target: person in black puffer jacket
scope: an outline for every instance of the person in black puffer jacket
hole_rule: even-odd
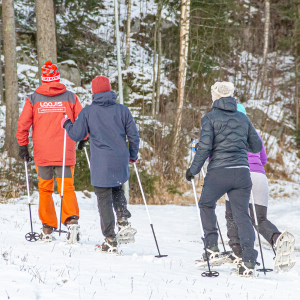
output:
[[[204,184],[199,204],[200,211],[205,237],[205,243],[209,253],[219,252],[218,245],[218,232],[216,224],[216,220],[215,209],[217,200],[227,193],[233,210],[234,220],[238,227],[239,237],[241,241],[243,251],[242,256],[243,265],[241,267],[243,270],[254,269],[258,252],[254,248],[254,244],[255,236],[248,210],[250,194],[252,186],[249,169],[247,152],[257,153],[261,151],[262,147],[261,141],[248,117],[242,113],[237,111],[237,103],[233,96],[234,87],[232,83],[228,82],[217,82],[212,87],[212,94],[213,104],[212,111],[208,113],[203,117],[202,121],[199,145],[191,166],[186,173],[186,177],[189,181],[200,172],[207,158],[209,157],[208,173],[204,180]]]

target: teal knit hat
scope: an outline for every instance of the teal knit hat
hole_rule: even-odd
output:
[[[237,104],[237,111],[244,113],[246,115],[247,115],[245,107],[241,104]]]

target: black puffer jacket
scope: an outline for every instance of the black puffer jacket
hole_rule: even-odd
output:
[[[236,100],[232,97],[226,97],[215,101],[211,112],[207,113],[203,118],[201,128],[199,146],[190,169],[191,173],[194,175],[198,174],[206,160],[209,156],[209,162],[208,169],[223,167],[244,166],[249,166],[247,152],[257,153],[262,150],[262,143],[251,122],[245,114],[237,111],[237,107]]]

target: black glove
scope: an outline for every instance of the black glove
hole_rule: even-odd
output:
[[[64,130],[66,126],[66,125],[70,123],[71,121],[69,118],[65,120],[62,126],[63,128]]]
[[[84,150],[82,149],[86,146],[84,145],[89,141],[89,137],[85,140],[81,140],[78,145],[77,149],[80,150]]]
[[[32,161],[32,156],[31,158],[28,151],[28,147],[26,146],[19,146],[19,157],[23,160],[27,160],[25,161],[30,162]]]
[[[190,180],[194,179],[194,177],[191,172],[190,169],[191,168],[187,169],[186,174],[186,178],[188,181],[192,181]]]

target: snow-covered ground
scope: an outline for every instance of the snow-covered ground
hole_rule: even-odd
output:
[[[297,265],[288,273],[269,273],[265,276],[260,272],[258,279],[240,278],[230,275],[233,265],[225,265],[215,268],[221,275],[217,278],[203,278],[201,274],[203,270],[195,268],[194,260],[200,258],[203,246],[200,240],[200,232],[195,206],[148,206],[151,215],[160,248],[162,254],[168,254],[167,258],[156,259],[157,252],[144,205],[128,206],[133,216],[131,220],[133,227],[137,228],[136,243],[122,246],[123,256],[116,256],[94,252],[94,245],[103,241],[101,233],[95,196],[88,198],[81,192],[77,192],[81,213],[80,223],[82,234],[81,244],[71,246],[65,244],[63,236],[57,237],[57,241],[48,244],[39,242],[31,243],[25,240],[24,235],[30,231],[29,215],[26,197],[11,200],[0,205],[0,299],[140,299],[254,299],[299,299],[300,287],[300,253],[296,251]],[[276,197],[286,189],[289,195],[284,201],[271,200],[269,210],[269,217],[281,230],[286,229],[295,235],[297,249],[300,249],[300,229],[299,225],[300,201],[296,194],[292,195],[290,183],[273,183],[273,193]],[[224,212],[224,206],[217,206],[218,219],[225,239],[226,235]],[[264,251],[266,266],[270,268],[273,263],[273,253],[264,242]],[[37,212],[38,205],[32,205],[34,224],[34,230],[39,232],[40,224]],[[54,197],[58,213],[60,200],[57,193]],[[38,198],[36,192],[32,198],[33,204],[37,204]]]

